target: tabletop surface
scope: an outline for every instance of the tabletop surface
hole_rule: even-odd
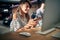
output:
[[[27,32],[31,33],[31,36],[30,37],[26,37],[18,34],[20,33],[18,32],[10,32],[2,35],[1,33],[0,38],[0,40],[60,40],[56,38],[54,38],[51,36],[43,35],[35,33],[37,30],[33,29],[26,31]],[[23,32],[22,30],[21,32]],[[24,32],[25,32],[25,31],[24,30]]]

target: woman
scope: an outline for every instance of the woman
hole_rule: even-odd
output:
[[[31,7],[31,5],[28,0],[21,0],[19,4],[18,8],[15,9],[15,11],[13,11],[13,18],[10,25],[10,31],[13,31],[18,32],[22,30],[23,29],[28,29],[33,26],[36,26],[37,22],[38,21],[34,21],[34,19],[30,19],[29,15],[28,14],[29,10]]]

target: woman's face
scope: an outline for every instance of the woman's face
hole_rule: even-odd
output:
[[[21,4],[20,7],[22,12],[24,13],[28,13],[30,8],[29,4],[26,2],[25,4]]]

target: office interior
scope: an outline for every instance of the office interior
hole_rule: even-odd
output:
[[[60,38],[60,0],[45,0],[45,9],[42,22],[42,26],[41,29],[38,28],[27,31],[27,32],[31,33],[31,36],[30,37],[26,37],[21,35],[20,36],[18,31],[18,33],[14,32],[10,32],[9,28],[10,30],[10,26],[9,26],[12,19],[11,17],[12,11],[11,6],[13,5],[17,5],[18,4],[20,0],[7,0],[9,1],[5,0],[6,1],[2,0],[3,1],[0,0],[0,40],[11,40],[9,39],[14,40],[59,40]],[[37,6],[36,2],[32,4],[32,7],[29,12],[30,14],[31,17],[32,12],[37,10],[38,6]],[[4,19],[10,19],[8,20],[10,21],[6,20]],[[28,0],[31,1],[33,0]],[[9,17],[10,17],[11,18],[9,18]]]

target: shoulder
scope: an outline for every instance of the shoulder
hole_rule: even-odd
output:
[[[18,19],[16,19],[14,20],[13,18],[10,24],[10,26],[13,25],[19,25],[19,23]]]
[[[13,23],[18,22],[17,19],[12,19],[11,23]]]

